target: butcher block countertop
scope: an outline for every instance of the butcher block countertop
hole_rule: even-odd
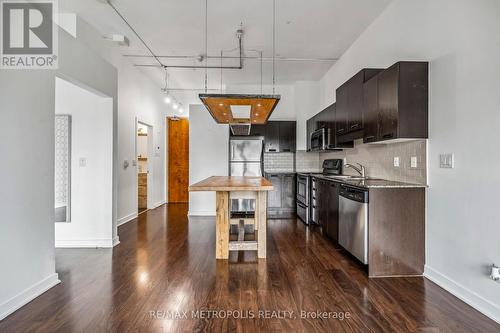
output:
[[[236,191],[272,191],[273,187],[272,183],[266,179],[262,177],[234,176],[212,176],[190,186],[189,187],[189,191],[229,191],[227,192]]]

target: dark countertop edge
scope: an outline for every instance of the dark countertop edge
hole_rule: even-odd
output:
[[[264,174],[295,174],[299,172],[294,171],[275,171],[269,170],[271,171],[264,171]]]
[[[385,181],[393,184],[381,185],[363,185],[357,184],[356,185],[357,181],[350,181],[343,179],[333,179],[333,178],[321,175],[314,175],[314,177],[343,184],[349,185],[354,187],[363,188],[386,189],[409,188],[407,189],[414,188],[424,188],[424,189],[428,187],[428,185],[408,183],[375,178],[376,180],[380,180]]]

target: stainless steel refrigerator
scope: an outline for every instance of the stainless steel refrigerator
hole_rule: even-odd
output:
[[[248,137],[230,137],[229,156],[229,176],[263,176],[263,137]],[[231,192],[231,214],[232,218],[239,217],[252,217],[255,211],[255,200],[252,196],[248,196],[244,193],[240,192]]]
[[[229,176],[263,176],[263,137],[231,137],[229,151]]]

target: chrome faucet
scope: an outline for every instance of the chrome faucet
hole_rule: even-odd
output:
[[[346,163],[344,166],[346,168],[351,168],[358,172],[359,173],[361,177],[365,178],[365,167],[359,163],[355,163],[359,165],[359,168],[351,164]]]

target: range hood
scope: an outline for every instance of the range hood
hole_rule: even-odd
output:
[[[234,94],[200,94],[199,97],[216,122],[220,124],[230,124],[233,133],[237,132],[241,135],[248,135],[250,131],[250,125],[265,124],[274,110],[280,99],[280,95],[256,95]]]

